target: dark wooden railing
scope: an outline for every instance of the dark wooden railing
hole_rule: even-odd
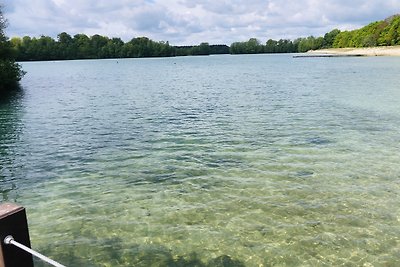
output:
[[[0,239],[1,243],[0,258],[0,267],[33,267],[33,258],[31,254],[14,246],[7,245],[3,242],[7,236],[11,236],[20,243],[27,247],[31,247],[29,234],[26,213],[25,208],[11,203],[4,203],[0,205]]]

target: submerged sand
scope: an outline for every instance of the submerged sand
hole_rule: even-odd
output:
[[[327,55],[350,56],[400,56],[400,46],[383,46],[379,47],[357,48],[334,48],[328,49],[312,50],[307,52],[307,54],[314,55]]]

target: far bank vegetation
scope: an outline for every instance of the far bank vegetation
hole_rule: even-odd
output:
[[[157,42],[145,37],[137,37],[125,42],[118,38],[110,38],[99,35],[88,36],[84,34],[77,34],[72,36],[64,32],[59,34],[56,39],[47,36],[33,37],[26,36],[22,38],[14,37],[10,41],[16,60],[21,61],[50,60],[86,59],[117,58],[156,57],[165,57],[195,55],[228,54],[286,53],[298,53],[325,48],[364,47],[400,45],[400,15],[394,15],[384,20],[375,22],[357,30],[349,31],[342,31],[335,29],[320,37],[311,36],[292,40],[286,39],[274,40],[270,39],[263,43],[256,38],[252,38],[244,42],[235,42],[230,45],[212,45],[205,43],[193,46],[173,46],[163,41]]]

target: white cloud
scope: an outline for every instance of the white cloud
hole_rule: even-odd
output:
[[[263,42],[270,38],[276,39],[285,38],[293,39],[297,37],[312,35],[318,36],[334,28],[350,29],[362,26],[370,22],[383,19],[400,11],[400,0],[388,0],[384,1],[376,0],[300,0],[296,1],[282,0],[219,0],[199,0],[195,1],[187,0],[117,0],[113,1],[105,0],[4,0],[5,7],[4,12],[9,21],[10,26],[7,30],[8,36],[21,36],[25,35],[36,36],[43,34],[54,37],[59,33],[65,31],[71,34],[84,33],[91,35],[96,33],[113,37],[120,37],[126,40],[139,36],[146,36],[155,40],[164,40],[176,45],[187,44],[197,44],[204,41],[211,43],[224,43],[229,44],[235,41],[240,41],[255,37]]]

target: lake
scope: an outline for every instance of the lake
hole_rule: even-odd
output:
[[[0,185],[2,200],[19,203],[27,209],[32,247],[67,266],[387,266],[397,266],[400,260],[400,58],[388,57],[321,58],[294,58],[290,55],[225,55],[223,56],[96,60],[21,63],[27,74],[21,82],[22,90],[0,100]]]

